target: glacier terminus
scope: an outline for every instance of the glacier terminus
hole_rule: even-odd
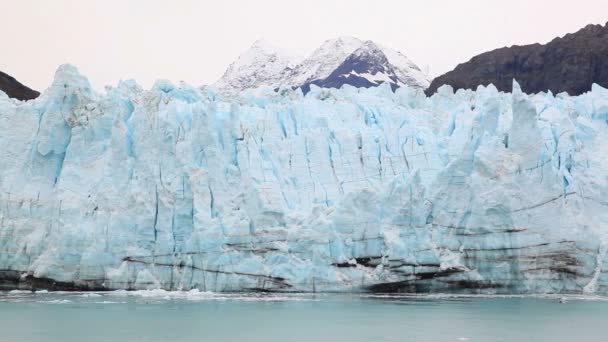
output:
[[[547,93],[525,95],[514,82],[512,93],[499,92],[492,86],[454,93],[447,85],[430,98],[421,89],[404,86],[393,91],[388,84],[368,89],[343,86],[339,89],[323,89],[312,84],[306,96],[301,90],[264,88],[228,97],[208,86],[205,90],[160,80],[148,91],[129,80],[97,93],[73,65],[59,67],[52,85],[37,99],[21,103],[0,92],[0,288],[10,289],[64,289],[91,290],[146,289],[221,291],[365,292],[522,294],[527,293],[608,293],[608,91],[598,86],[578,97]]]

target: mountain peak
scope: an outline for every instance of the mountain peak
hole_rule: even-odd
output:
[[[367,40],[363,42],[362,47],[362,48],[371,49],[379,49],[378,45],[373,41],[371,40]]]
[[[302,57],[292,52],[277,46],[271,42],[263,38],[262,38],[255,41],[247,52],[254,51],[257,53],[261,52],[267,54],[276,54],[284,58],[290,59],[295,63],[299,62],[302,58]]]
[[[252,45],[251,48],[259,48],[265,50],[278,50],[274,45],[267,40],[263,38],[259,38],[261,39],[257,39]]]
[[[348,50],[351,50],[356,48],[360,46],[363,42],[361,39],[351,36],[339,36],[339,37],[332,39],[326,40],[323,44],[322,46],[328,45],[331,46],[340,46],[344,47]]]
[[[275,45],[269,41],[265,39],[258,39],[253,43],[249,49],[245,51],[239,56],[239,60],[241,60],[246,63],[253,59],[257,58],[262,55],[269,56],[275,56],[279,59],[288,60],[294,65],[302,59],[302,57],[289,51]]]
[[[236,61],[230,65],[220,80],[214,85],[229,94],[235,94],[242,90],[261,86],[280,87],[284,71],[294,67],[300,61],[300,57],[275,46],[266,40],[262,39],[258,39],[252,44],[250,48],[240,54]]]
[[[368,40],[363,42],[361,46],[352,53],[353,55],[357,56],[361,56],[365,55],[369,56],[374,55],[379,58],[383,58],[382,57],[386,58],[382,50],[377,44],[370,40]]]
[[[403,55],[396,51],[385,48],[370,40],[365,41],[351,36],[340,36],[325,41],[307,57],[302,60],[262,39],[255,41],[249,50],[242,54],[236,62],[232,64],[222,78],[215,85],[226,93],[235,94],[242,90],[264,86],[275,88],[282,86],[302,87],[305,92],[309,89],[309,84],[315,84],[320,86],[339,87],[343,84],[349,84],[357,86],[376,86],[384,82],[390,83],[395,88],[404,85],[408,85],[419,88],[425,88],[429,83],[418,67]],[[347,76],[352,71],[356,77],[361,74],[374,75],[380,71],[382,75],[371,77],[373,82],[360,82],[350,83],[354,79]],[[336,79],[330,82],[325,82],[332,75],[340,75]]]
[[[301,85],[311,81],[325,78],[343,62],[345,58],[361,46],[363,42],[359,39],[351,36],[342,36],[324,41],[321,46],[316,49],[294,69],[292,77],[292,84]]]

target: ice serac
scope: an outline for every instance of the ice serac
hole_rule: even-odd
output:
[[[160,80],[149,90],[143,90],[132,80],[96,94],[73,66],[61,66],[51,87],[35,101],[19,102],[0,96],[0,282],[2,288],[94,289],[149,289],[221,291],[341,291],[496,293],[608,293],[608,148],[608,90],[598,87],[579,97],[547,94],[525,95],[515,84],[513,93],[501,93],[492,86],[454,93],[448,86],[429,99],[418,89],[402,87],[393,92],[387,84],[367,89],[323,89],[313,86],[308,94],[287,90],[238,96],[227,103],[211,89],[205,91]]]

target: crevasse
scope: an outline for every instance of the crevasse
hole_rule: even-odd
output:
[[[390,292],[535,293],[608,292],[608,152],[608,90],[594,85],[592,92],[576,97],[549,94],[525,95],[515,83],[513,93],[500,93],[492,86],[454,93],[448,86],[429,99],[420,91],[404,87],[393,93],[387,85],[369,89],[314,89],[306,95],[289,89],[248,91],[234,98],[224,98],[216,92],[160,81],[150,90],[143,90],[131,80],[97,94],[72,65],[60,66],[53,83],[39,99],[20,103],[0,93],[0,288],[96,289],[148,289],[220,291],[365,291]]]

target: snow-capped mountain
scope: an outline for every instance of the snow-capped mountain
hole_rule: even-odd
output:
[[[343,63],[346,58],[356,50],[361,47],[363,43],[359,38],[344,36],[335,39],[331,39],[326,41],[309,56],[296,66],[289,78],[290,85],[301,85],[312,81],[326,78],[338,67]]]
[[[325,78],[313,80],[301,85],[304,91],[308,91],[311,84],[327,88],[338,88],[345,84],[349,84],[358,87],[374,87],[384,83],[390,84],[393,89],[406,85],[418,88],[424,89],[429,86],[429,81],[419,68],[403,55],[396,51],[383,48],[371,41],[364,41],[360,47],[351,54],[334,70]],[[387,58],[390,54],[391,59]],[[384,52],[390,50],[390,52]]]
[[[412,86],[416,84],[420,85],[420,87],[426,89],[430,85],[431,77],[420,69],[416,64],[400,52],[387,47],[381,46],[382,51],[388,60],[389,64],[393,66],[393,71],[400,82]]]
[[[281,86],[301,87],[306,93],[312,84],[322,87],[331,87],[338,88],[345,84],[349,84],[358,87],[374,87],[386,82],[394,89],[404,85],[424,89],[429,86],[430,80],[416,65],[404,55],[399,52],[370,41],[365,41],[352,37],[340,37],[335,39],[327,40],[309,56],[298,63],[298,59],[279,49],[272,48],[270,44],[257,42],[234,62],[220,80],[213,85],[226,94],[235,94],[243,90],[264,87],[277,88]]]
[[[281,85],[283,81],[291,72],[302,58],[285,50],[276,47],[264,40],[257,40],[249,49],[240,55],[236,61],[232,63],[219,81],[213,85],[230,94],[246,89],[256,88],[262,86],[277,87]]]

